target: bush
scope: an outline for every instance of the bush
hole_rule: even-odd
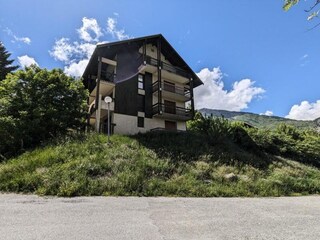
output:
[[[211,144],[215,144],[223,142],[232,135],[232,127],[229,121],[223,118],[208,117],[204,117],[201,113],[197,112],[195,116],[195,119],[188,124],[188,129],[194,132],[199,133],[205,135]]]
[[[281,124],[274,130],[252,128],[247,126],[243,123],[239,122],[230,122],[224,118],[204,117],[199,113],[197,113],[194,120],[188,124],[189,129],[195,133],[205,136],[211,145],[233,146],[233,153],[238,148],[251,152],[263,159],[263,153],[277,155],[291,158],[302,162],[312,164],[316,166],[320,166],[320,134],[311,130],[300,130],[293,126],[285,124]]]
[[[86,101],[87,93],[81,81],[72,78],[65,75],[61,69],[46,70],[35,66],[30,67],[7,75],[6,79],[0,82],[0,156],[0,160],[19,154],[26,149],[35,147],[42,143],[60,136],[64,136],[70,132],[78,132],[82,130],[85,124],[86,108]]]

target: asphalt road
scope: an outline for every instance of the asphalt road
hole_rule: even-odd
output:
[[[275,239],[320,240],[320,196],[281,198],[169,198],[101,197],[57,198],[46,198],[28,195],[0,194],[0,240],[13,239],[103,239],[151,239],[155,240],[188,239],[262,239],[271,240]]]

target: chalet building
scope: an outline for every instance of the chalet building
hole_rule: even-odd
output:
[[[90,93],[88,100],[89,109],[88,120],[88,125],[92,126],[99,132],[107,132],[108,112],[108,105],[104,100],[106,96],[111,97],[113,101],[109,103],[110,111],[111,132],[118,134],[134,134],[159,129],[175,130],[186,131],[186,121],[192,119],[194,115],[194,102],[193,89],[203,83],[175,50],[162,35],[153,35],[150,36],[103,44],[98,44],[83,74],[83,83]]]

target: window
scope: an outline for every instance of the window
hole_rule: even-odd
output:
[[[138,76],[138,89],[144,89],[144,75],[140,74]]]
[[[165,113],[176,114],[176,103],[171,101],[164,100],[164,111]]]
[[[138,117],[138,127],[143,128],[144,128],[144,117]]]
[[[139,112],[144,112],[145,110],[145,97],[146,96],[142,95],[139,94],[138,96],[137,109]]]

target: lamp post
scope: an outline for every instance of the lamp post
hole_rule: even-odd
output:
[[[112,102],[112,98],[110,96],[106,96],[104,99],[104,100],[107,104],[108,108],[108,127],[107,125],[108,131],[108,143],[110,143],[110,103]]]

